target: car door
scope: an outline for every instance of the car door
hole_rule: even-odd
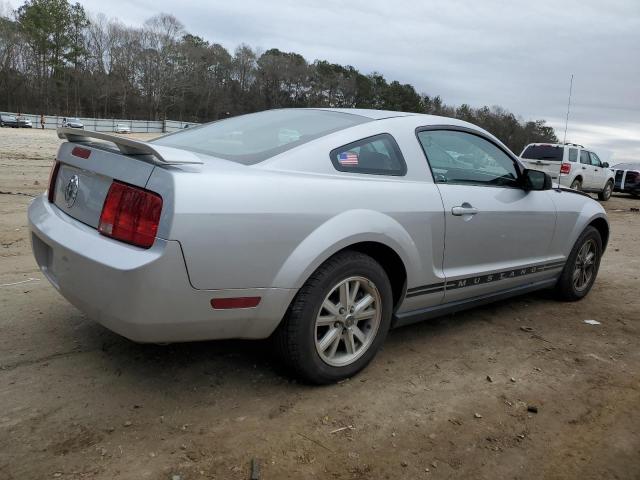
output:
[[[607,169],[602,166],[602,163],[597,155],[593,152],[589,152],[591,161],[593,186],[591,187],[599,191],[604,189],[605,184],[607,179]]]
[[[593,168],[591,164],[591,159],[589,151],[585,150],[580,150],[580,162],[581,172],[577,173],[582,177],[582,189],[592,189],[594,184],[593,172]]]
[[[533,282],[545,276],[545,269],[554,262],[549,251],[555,228],[556,212],[549,191],[526,191],[520,187],[520,170],[514,157],[488,137],[471,130],[448,127],[423,127],[417,133],[443,201],[445,213],[445,248],[443,268],[446,281],[444,301],[448,303],[510,289]]]

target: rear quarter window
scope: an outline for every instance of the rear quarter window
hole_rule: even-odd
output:
[[[406,164],[395,139],[389,134],[382,134],[362,139],[332,150],[329,157],[337,171],[355,173],[400,176],[406,174]]]

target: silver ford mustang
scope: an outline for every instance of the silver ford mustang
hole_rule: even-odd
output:
[[[391,328],[549,286],[565,301],[584,298],[594,283],[609,234],[605,212],[598,203],[582,193],[553,186],[546,173],[525,169],[516,156],[491,134],[468,123],[442,117],[387,111],[340,109],[283,109],[245,115],[192,128],[147,142],[101,133],[64,128],[57,135],[68,140],[60,146],[47,193],[35,199],[28,210],[33,250],[40,269],[63,296],[97,322],[124,336],[139,342],[170,342],[231,338],[272,338],[284,361],[296,375],[314,383],[328,383],[351,376],[368,365]]]

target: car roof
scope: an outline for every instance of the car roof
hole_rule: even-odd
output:
[[[630,162],[625,162],[616,164],[611,167],[611,168],[622,169],[633,169],[640,168],[640,161],[632,161]]]
[[[406,125],[415,128],[430,126],[454,126],[466,128],[483,133],[501,144],[503,143],[489,132],[474,124],[456,118],[411,112],[369,109],[345,108],[307,108],[313,110],[321,110],[362,116],[375,121],[386,122],[402,122]],[[356,127],[350,127],[344,130],[349,130]]]
[[[592,150],[591,149],[580,144],[572,143],[566,142],[568,143],[563,143],[541,142],[536,142],[538,143],[533,143],[527,144],[525,148],[529,146],[547,146],[564,147],[579,148],[588,150]]]
[[[363,116],[372,120],[383,121],[390,121],[399,120],[406,121],[417,126],[444,125],[464,127],[488,133],[478,126],[465,121],[454,118],[421,113],[398,111],[369,109],[347,108],[305,108],[305,110],[318,110]],[[494,135],[488,134],[492,137]]]
[[[420,115],[416,113],[386,110],[351,108],[309,108],[309,110],[320,110],[357,115],[369,118],[375,120],[398,117],[402,117],[416,115]]]

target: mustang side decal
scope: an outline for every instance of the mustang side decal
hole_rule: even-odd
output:
[[[406,298],[411,298],[417,296],[436,293],[441,291],[475,286],[516,277],[538,273],[543,271],[562,268],[566,262],[563,260],[520,268],[507,270],[484,275],[475,276],[451,280],[444,282],[416,287],[411,288],[407,290]]]

